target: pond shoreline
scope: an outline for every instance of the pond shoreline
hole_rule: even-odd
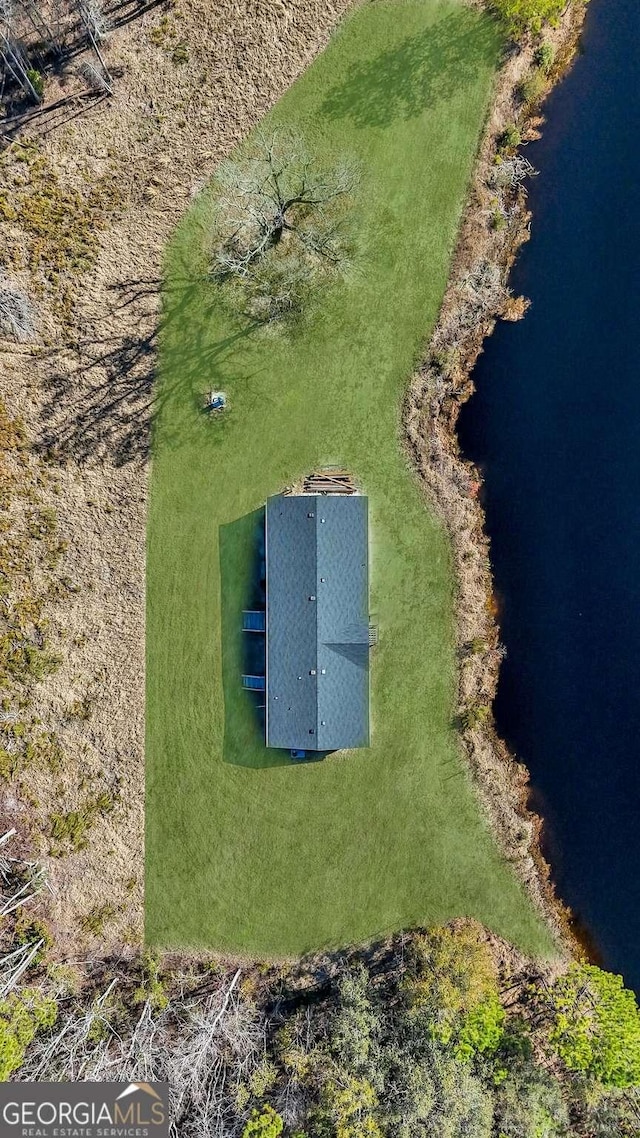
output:
[[[540,104],[569,71],[577,50],[586,13],[586,4],[578,0],[568,5],[556,29],[546,29],[543,36],[510,46],[499,71],[461,225],[452,269],[438,321],[422,365],[413,377],[405,401],[403,421],[405,443],[412,463],[451,537],[456,582],[455,617],[459,669],[457,718],[464,750],[484,809],[503,852],[552,931],[563,954],[586,959],[591,955],[576,918],[555,892],[552,867],[542,852],[543,817],[531,810],[529,772],[512,754],[497,732],[492,713],[503,654],[484,510],[481,502],[482,474],[461,452],[456,426],[460,409],[473,393],[472,373],[485,339],[492,334],[498,319],[516,320],[525,316],[528,300],[511,296],[507,281],[521,246],[529,239],[530,216],[523,179],[533,173],[520,144],[538,138],[542,123]],[[541,92],[526,106],[521,95],[523,83],[541,73],[535,55],[541,41],[552,44],[555,55]],[[504,146],[505,132],[511,132],[510,146]]]

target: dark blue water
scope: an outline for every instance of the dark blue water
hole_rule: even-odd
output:
[[[590,931],[605,966],[623,973],[628,984],[640,991],[640,138],[640,3],[636,0],[591,0],[579,61],[545,106],[545,135],[525,152],[540,173],[530,184],[529,201],[534,214],[532,239],[522,252],[512,278],[513,291],[530,297],[533,305],[523,322],[498,326],[475,370],[476,393],[461,414],[460,435],[464,451],[482,466],[485,476],[485,502],[506,655],[495,709],[500,731],[530,771],[536,804],[546,818],[545,840],[559,892]]]

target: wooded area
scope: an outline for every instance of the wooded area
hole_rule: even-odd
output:
[[[158,4],[161,0],[117,0],[104,4],[99,0],[0,0],[0,141],[6,145],[26,126],[43,134],[111,95],[117,72],[110,69],[105,57],[104,47],[110,33]]]

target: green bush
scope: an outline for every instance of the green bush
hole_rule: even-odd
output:
[[[177,64],[186,64],[189,60],[189,55],[188,46],[183,40],[177,43],[172,52],[172,61]]]
[[[515,1071],[511,1072],[495,1093],[495,1113],[498,1135],[502,1138],[559,1138],[570,1135],[568,1113],[559,1083],[540,1069],[529,1065],[524,1065]]]
[[[640,1012],[634,993],[624,988],[622,977],[604,971],[593,965],[574,964],[555,983],[548,998],[552,1021],[547,1038],[553,1050],[569,1070],[582,1073],[607,1087],[627,1088],[640,1085]]]
[[[22,989],[19,995],[12,992],[6,999],[0,1001],[0,1081],[7,1081],[13,1072],[21,1066],[26,1049],[39,1030],[52,1026],[55,1021],[57,1013],[57,1006],[54,1000],[45,996],[37,989]]]
[[[470,730],[487,722],[490,716],[490,709],[488,705],[474,703],[465,708],[460,717],[460,721],[461,727],[465,730]]]
[[[341,978],[338,987],[338,996],[339,1006],[332,1020],[330,1032],[331,1050],[338,1065],[349,1069],[359,1075],[367,1072],[374,1040],[380,1029],[379,1016],[373,1008],[368,994],[369,980],[366,970],[361,966]]]
[[[454,1053],[459,1060],[468,1062],[478,1054],[491,1054],[497,1050],[502,1040],[506,1015],[497,994],[492,994],[480,1003],[467,1014],[458,1035]]]
[[[528,106],[535,105],[542,99],[548,88],[548,81],[545,72],[540,68],[530,74],[519,86],[519,94],[523,101]]]
[[[534,54],[534,63],[539,67],[548,75],[552,67],[555,60],[555,48],[550,42],[544,42],[539,45]]]
[[[276,1081],[278,1074],[278,1068],[268,1059],[263,1059],[250,1075],[249,1082],[249,1088],[252,1095],[256,1098],[261,1099],[270,1091]]]
[[[522,142],[522,135],[518,126],[515,123],[508,126],[499,138],[499,149],[503,151],[511,151],[516,149]]]
[[[54,938],[47,924],[38,918],[30,918],[27,913],[22,912],[16,921],[15,930],[15,938],[17,943],[23,945],[35,945],[38,941],[42,941],[42,945],[36,954],[32,962],[31,967],[39,965],[53,946]]]
[[[517,37],[527,32],[539,33],[545,21],[553,23],[557,20],[566,4],[566,0],[491,0],[492,6],[496,12],[505,23],[510,33]]]
[[[242,1138],[277,1138],[282,1133],[284,1125],[283,1120],[271,1105],[265,1104],[261,1110],[254,1109],[242,1132]]]
[[[496,970],[488,947],[473,925],[460,930],[434,929],[427,936],[415,939],[408,965],[408,973],[403,985],[410,1016],[418,1017],[430,1037],[445,1047],[450,1047],[457,1060],[467,1062],[479,1053],[495,1051],[501,1042],[505,1017],[499,998]]]
[[[13,678],[23,683],[29,680],[41,681],[44,677],[57,671],[61,662],[61,657],[17,637],[6,637],[8,650],[5,657],[4,663],[7,673]]]
[[[317,1125],[319,1133],[333,1134],[337,1138],[383,1138],[383,1134],[376,1120],[375,1116],[378,1105],[378,1097],[374,1088],[369,1080],[343,1074],[338,1078],[328,1078],[322,1088],[322,1103],[317,1115]]]
[[[38,97],[42,98],[44,91],[44,76],[37,70],[32,68],[27,70],[27,76],[33,87]]]
[[[147,1002],[154,1008],[158,1010],[163,1010],[168,1006],[169,1000],[163,981],[160,975],[160,962],[151,951],[146,951],[142,958],[142,976],[140,985],[134,991],[132,1000],[135,1006]]]
[[[468,1065],[460,1062],[443,1050],[435,1048],[429,1056],[428,1067],[433,1089],[431,1099],[423,1102],[419,1126],[407,1132],[411,1135],[417,1134],[436,1138],[492,1138],[492,1099],[480,1080],[470,1069]]]

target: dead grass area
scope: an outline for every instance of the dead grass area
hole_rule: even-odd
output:
[[[38,732],[56,739],[55,756],[43,746],[23,776],[18,771],[4,787],[0,807],[6,824],[28,833],[32,851],[47,863],[54,896],[46,904],[60,957],[87,946],[103,954],[141,940],[144,812],[144,575],[146,471],[163,249],[189,201],[221,160],[278,98],[322,47],[353,0],[193,0],[153,7],[137,19],[113,31],[104,52],[115,79],[114,94],[55,130],[35,124],[0,158],[0,212],[5,236],[0,252],[0,264],[36,300],[37,341],[24,346],[1,340],[2,391],[10,416],[22,418],[42,509],[52,511],[63,548],[56,571],[67,583],[63,596],[47,596],[44,616],[58,648],[59,667],[36,684],[30,697]]]
[[[508,293],[508,277],[519,248],[528,238],[531,217],[521,181],[503,187],[495,173],[516,155],[516,147],[504,146],[505,132],[516,123],[523,142],[536,137],[542,123],[538,103],[527,105],[521,93],[528,77],[537,72],[535,42],[513,49],[500,73],[460,235],[449,285],[426,360],[410,385],[405,407],[406,442],[433,502],[452,536],[456,568],[460,722],[464,743],[482,801],[503,850],[526,885],[529,895],[567,946],[580,956],[581,949],[571,931],[571,915],[557,898],[538,842],[542,820],[528,809],[528,771],[510,753],[496,733],[491,712],[502,656],[494,597],[489,547],[480,500],[481,473],[461,456],[456,433],[457,414],[473,389],[470,377],[486,336],[490,335],[498,319],[520,319],[529,303]],[[585,12],[583,3],[568,6],[558,27],[545,33],[545,41],[554,44],[555,62],[544,82],[544,94],[562,77],[574,55]],[[496,227],[497,211],[504,220]]]

